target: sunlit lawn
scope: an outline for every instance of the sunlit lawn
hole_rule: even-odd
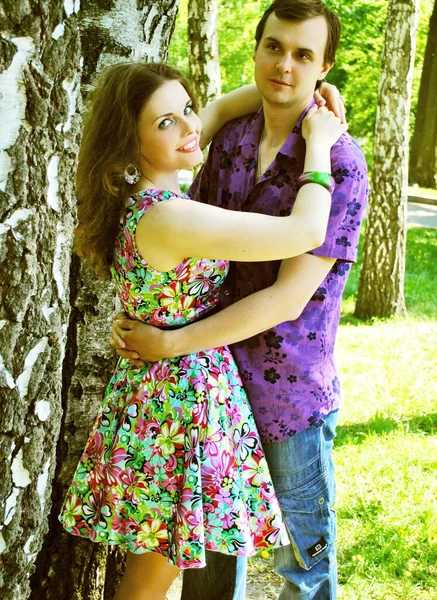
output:
[[[342,374],[344,403],[336,442],[337,494],[339,579],[340,583],[339,597],[346,600],[437,599],[437,230],[412,228],[408,234],[405,294],[409,314],[405,319],[377,320],[364,323],[352,318],[359,271],[356,265],[345,290],[344,312],[337,342],[337,358]],[[248,598],[260,600],[276,599],[280,584],[279,578],[274,574],[272,556],[265,553],[251,560]]]

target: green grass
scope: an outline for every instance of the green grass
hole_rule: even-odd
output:
[[[408,315],[404,318],[361,322],[353,317],[359,272],[359,264],[353,268],[344,296],[343,311],[336,351],[341,374],[344,400],[334,453],[337,477],[337,500],[335,506],[338,517],[339,598],[346,600],[396,600],[437,599],[437,286],[437,230],[412,228],[408,230],[405,293]],[[281,585],[280,579],[274,572],[272,555],[263,553],[250,561],[248,598],[263,600],[276,599]]]

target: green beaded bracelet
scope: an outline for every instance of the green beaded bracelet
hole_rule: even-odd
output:
[[[297,181],[297,189],[299,189],[304,185],[310,183],[314,183],[320,185],[326,189],[332,194],[335,189],[335,181],[331,174],[326,172],[310,171],[301,174]]]

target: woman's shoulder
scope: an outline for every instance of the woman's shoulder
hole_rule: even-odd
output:
[[[179,199],[189,200],[190,198],[185,194],[178,194],[170,190],[147,188],[132,193],[125,201],[125,209],[131,214],[133,214],[139,218],[151,207],[157,204],[168,200]]]

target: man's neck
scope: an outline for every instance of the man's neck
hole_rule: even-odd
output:
[[[283,145],[295,126],[299,120],[303,112],[310,103],[311,99],[292,106],[283,106],[270,103],[264,100],[263,105],[265,125],[264,133],[263,137],[267,148],[278,149]]]

